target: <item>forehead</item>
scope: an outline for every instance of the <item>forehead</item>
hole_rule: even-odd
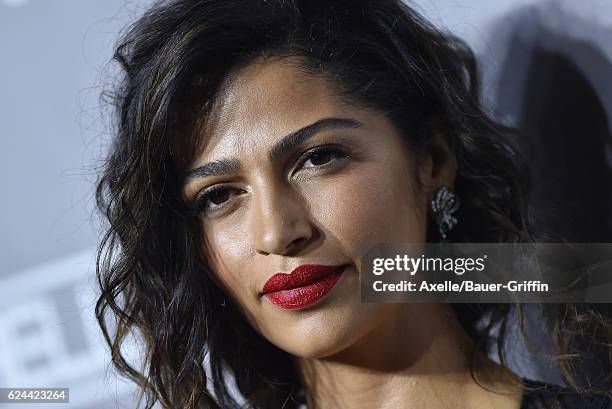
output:
[[[226,82],[215,104],[206,127],[198,134],[202,141],[200,153],[196,159],[196,164],[223,156],[236,156],[236,151],[247,153],[251,150],[269,144],[298,129],[322,118],[350,112],[350,105],[337,95],[332,86],[321,77],[310,74],[301,69],[297,62],[286,59],[271,61],[259,61],[252,63],[233,74]]]

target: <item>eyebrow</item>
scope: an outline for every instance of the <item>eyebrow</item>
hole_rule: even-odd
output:
[[[328,117],[317,121],[285,136],[279,141],[273,145],[267,156],[269,161],[273,162],[304,143],[310,138],[322,130],[349,128],[357,128],[363,125],[361,122],[350,118],[334,117]],[[207,163],[192,170],[187,174],[184,181],[184,185],[195,179],[212,176],[226,175],[238,172],[241,168],[241,163],[238,159],[232,158],[227,158]]]

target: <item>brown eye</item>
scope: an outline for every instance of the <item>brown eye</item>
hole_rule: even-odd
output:
[[[306,154],[306,159],[303,161],[302,166],[304,168],[314,168],[327,166],[329,164],[334,161],[334,159],[342,158],[348,156],[348,153],[341,149],[337,147],[329,146],[324,146],[313,149]]]
[[[231,198],[232,194],[236,189],[224,187],[214,187],[207,190],[203,194],[199,195],[194,204],[194,207],[197,213],[201,213],[206,214],[222,208],[228,203]]]
[[[332,155],[328,153],[324,153],[320,154],[313,154],[306,162],[305,160],[305,165],[310,162],[313,166],[318,166],[322,165],[330,161],[332,157]],[[307,167],[311,167],[309,166],[304,166]]]
[[[213,204],[215,205],[219,205],[228,200],[229,196],[229,193],[227,189],[219,189],[207,195],[207,199]]]

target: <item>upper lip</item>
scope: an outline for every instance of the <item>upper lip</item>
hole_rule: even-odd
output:
[[[271,293],[284,290],[288,290],[312,284],[318,281],[323,277],[343,269],[346,265],[331,265],[309,264],[304,264],[295,268],[289,273],[278,272],[271,276],[264,285],[262,290],[262,294]]]

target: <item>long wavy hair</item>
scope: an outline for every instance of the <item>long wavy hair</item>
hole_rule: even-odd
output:
[[[399,0],[171,0],[156,2],[124,32],[115,49],[114,60],[120,64],[121,76],[105,95],[114,109],[114,139],[96,188],[97,206],[109,223],[98,251],[97,275],[101,292],[95,312],[117,370],[137,383],[147,409],[159,401],[164,408],[241,408],[297,408],[304,400],[303,388],[289,355],[256,333],[235,305],[217,284],[201,247],[202,225],[181,197],[181,182],[201,142],[195,135],[209,115],[225,78],[256,59],[293,58],[305,72],[324,78],[338,95],[386,114],[413,151],[423,149],[433,132],[442,131],[457,157],[456,193],[460,196],[459,224],[448,234],[451,242],[524,242],[534,240],[528,216],[528,173],[514,131],[494,121],[480,104],[475,60],[469,49],[456,38],[433,27],[414,10]],[[598,385],[583,385],[575,370],[584,358],[584,339],[603,344],[611,337],[610,321],[599,306],[563,304],[550,306],[546,319],[557,350],[554,356],[568,385],[583,393],[612,389],[607,378]],[[504,341],[513,311],[518,311],[519,326],[523,330],[522,305],[496,304],[455,305],[460,322],[484,352],[496,348],[504,365]],[[123,348],[132,335],[144,345],[140,365],[129,361]],[[429,230],[427,240],[436,241],[435,231]],[[244,397],[244,403],[231,390],[235,388]],[[486,316],[488,326],[479,325]]]

